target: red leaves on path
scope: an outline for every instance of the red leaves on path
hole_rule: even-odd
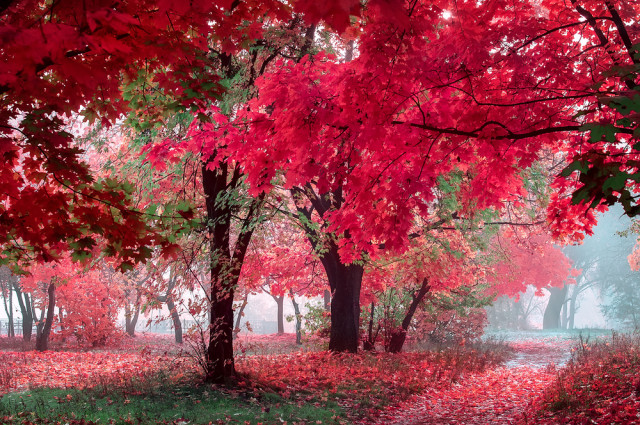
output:
[[[520,367],[512,369],[501,368],[466,377],[461,382],[444,389],[429,390],[413,400],[413,407],[401,406],[385,413],[377,423],[402,425],[409,424],[465,424],[469,425],[502,424],[515,424],[521,413],[528,405],[531,398],[539,394],[549,385],[555,374],[545,369],[534,369],[527,367]]]
[[[408,401],[383,412],[376,423],[381,425],[456,424],[474,425],[497,424],[515,424],[522,420],[524,412],[530,404],[532,399],[539,397],[553,381],[557,374],[553,365],[565,359],[572,344],[569,340],[550,339],[512,342],[510,345],[517,350],[516,357],[511,363],[514,367],[502,367],[464,376],[457,383],[447,387],[440,387],[429,389]],[[548,363],[550,367],[540,367]]]

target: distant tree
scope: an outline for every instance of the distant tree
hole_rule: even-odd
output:
[[[12,274],[9,268],[5,266],[0,266],[0,293],[3,298],[4,309],[8,319],[8,323],[7,336],[11,338],[15,337],[13,302],[13,287],[18,283],[18,277]]]
[[[603,313],[607,319],[611,319],[624,327],[631,328],[636,330],[640,328],[640,286],[638,283],[638,275],[637,271],[629,271],[621,274],[615,281],[610,283],[604,292],[604,302],[601,308]]]
[[[612,255],[614,264],[622,263],[620,257],[629,252],[627,259],[630,269],[621,268],[615,269],[616,273],[610,273],[610,279],[608,283],[602,290],[603,299],[602,312],[609,319],[624,327],[636,329],[640,329],[640,286],[638,282],[640,278],[640,249],[640,239],[637,235],[640,231],[640,224],[637,220],[631,223],[627,231],[619,232],[623,242],[619,250]],[[635,246],[631,247],[631,243],[635,238]],[[627,221],[619,220],[624,223]]]
[[[562,288],[550,289],[550,299],[545,312],[545,328],[574,327],[576,313],[579,307],[580,296],[591,288],[598,289],[602,297],[601,309],[607,318],[615,319],[620,314],[625,315],[613,306],[621,306],[630,301],[623,298],[633,290],[628,287],[636,284],[626,258],[633,252],[634,238],[628,236],[629,232],[630,220],[623,215],[622,207],[614,207],[609,212],[598,215],[598,225],[594,228],[593,235],[586,238],[580,244],[567,246],[563,250],[566,256],[572,260],[574,268],[580,271],[575,283]]]
[[[541,314],[544,312],[544,298],[540,297],[535,287],[529,286],[526,291],[520,294],[517,298],[506,296],[499,297],[487,308],[488,322],[491,327],[509,329],[529,329],[531,326],[531,316],[538,313]]]

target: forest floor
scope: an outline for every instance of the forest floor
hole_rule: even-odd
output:
[[[503,366],[464,376],[457,382],[450,386],[426,391],[383,412],[375,423],[394,425],[427,425],[464,424],[468,425],[511,424],[526,422],[525,413],[532,400],[540,396],[556,377],[558,368],[565,364],[570,357],[571,350],[580,334],[576,333],[567,333],[532,331],[519,333],[509,332],[495,335],[504,340],[514,349],[513,356]]]
[[[375,424],[404,425],[442,425],[455,424],[478,425],[522,424],[537,423],[531,416],[535,411],[534,401],[542,399],[547,391],[558,378],[559,372],[571,357],[572,352],[580,341],[591,341],[612,335],[610,331],[596,330],[570,332],[558,331],[531,331],[495,333],[490,337],[496,337],[508,343],[514,350],[512,358],[500,367],[489,369],[482,372],[465,376],[459,381],[450,386],[428,390],[382,412]]]
[[[238,338],[236,364],[241,377],[236,390],[209,388],[197,384],[187,389],[189,382],[197,382],[197,371],[192,358],[168,336],[143,335],[100,350],[57,347],[56,351],[37,353],[29,344],[0,337],[0,418],[9,423],[24,423],[19,415],[27,412],[34,421],[50,415],[56,421],[41,424],[57,423],[68,414],[74,420],[81,410],[90,423],[121,423],[186,424],[209,423],[200,418],[225,413],[215,424],[283,424],[333,424],[366,423],[407,425],[430,424],[535,424],[533,401],[541,399],[549,387],[554,384],[581,337],[578,333],[547,333],[533,332],[492,334],[485,344],[451,347],[432,347],[428,352],[414,351],[400,354],[366,353],[357,356],[333,354],[296,346],[294,335],[242,335]],[[175,396],[168,406],[143,411],[154,398],[167,399],[165,389],[150,390],[150,382],[169,389]],[[103,422],[92,414],[101,409],[116,415],[120,420]],[[197,413],[194,409],[213,409],[187,420],[186,412]],[[226,400],[227,405],[209,406],[207,399]],[[94,387],[98,391],[82,393]],[[504,352],[508,344],[511,352]]]

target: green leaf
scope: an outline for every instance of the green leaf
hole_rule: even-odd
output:
[[[585,131],[590,131],[590,143],[597,143],[601,141],[604,135],[605,140],[612,143],[616,141],[616,135],[618,131],[614,125],[610,124],[593,123],[589,123],[582,126],[581,129]]]
[[[615,174],[606,180],[605,181],[602,187],[603,192],[607,193],[611,190],[619,191],[624,187],[629,176],[626,172],[619,171],[621,172]]]
[[[581,173],[586,173],[589,169],[587,161],[573,160],[568,166],[564,168],[560,174],[561,176],[566,177],[570,176],[573,172],[578,171]]]

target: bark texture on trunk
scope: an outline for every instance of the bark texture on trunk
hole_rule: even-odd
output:
[[[46,318],[42,330],[39,334],[36,343],[35,349],[42,352],[48,350],[48,346],[52,325],[54,319],[55,299],[55,284],[52,280],[48,287],[48,302]]]
[[[320,259],[325,269],[332,293],[331,312],[331,326],[329,346],[329,350],[339,352],[357,352],[359,343],[360,301],[360,293],[363,274],[363,265],[353,264],[346,265],[341,263],[337,248],[334,244]]]
[[[298,213],[303,215],[307,219],[301,223],[305,231],[307,238],[316,251],[321,254],[320,260],[325,270],[331,293],[330,311],[331,315],[331,324],[329,350],[339,352],[357,352],[359,341],[360,292],[364,268],[362,264],[342,264],[339,253],[336,239],[312,226],[314,209],[322,217],[331,210],[338,207],[342,201],[342,192],[338,189],[329,195],[319,196],[311,186],[307,184],[306,188],[293,188],[291,191]],[[312,208],[305,206],[299,205],[298,201],[305,198],[311,200]]]
[[[206,380],[210,382],[223,383],[227,382],[235,377],[235,369],[233,353],[233,287],[225,288],[218,286],[212,292],[211,318],[209,340],[207,352],[207,373]]]

